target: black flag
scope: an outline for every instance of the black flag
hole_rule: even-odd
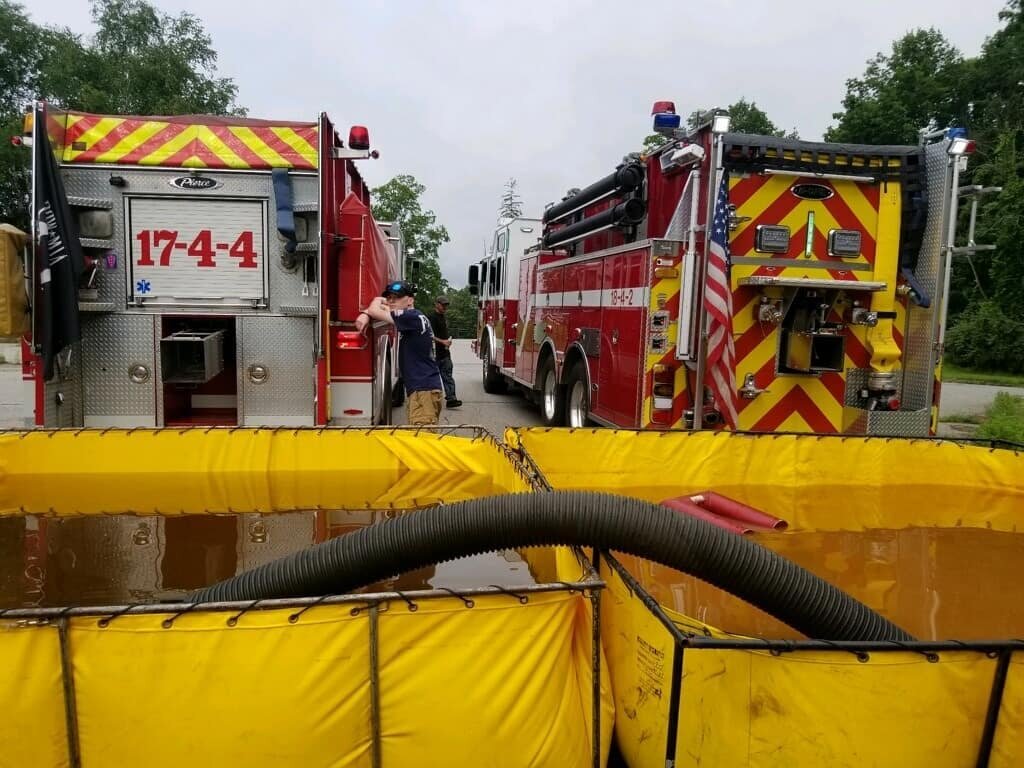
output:
[[[57,160],[52,150],[48,135],[45,109],[37,106],[34,117],[34,134],[33,150],[35,157],[34,191],[35,209],[33,213],[37,237],[35,248],[36,305],[33,339],[42,362],[45,381],[54,376],[54,361],[57,354],[81,338],[78,310],[78,284],[84,269],[84,258],[75,221],[70,212]]]

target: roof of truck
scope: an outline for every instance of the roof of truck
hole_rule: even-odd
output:
[[[255,169],[287,168],[310,170],[317,168],[317,123],[253,119],[245,117],[204,115],[148,116],[100,115],[74,111],[50,112],[47,116],[47,129],[54,151],[62,163],[135,165],[190,168]]]

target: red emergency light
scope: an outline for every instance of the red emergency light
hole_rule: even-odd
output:
[[[368,129],[365,126],[353,125],[350,130],[348,144],[349,149],[358,150],[369,150],[370,144]]]
[[[670,101],[656,101],[653,105],[651,113],[652,115],[666,113],[675,114],[676,111],[674,102]]]
[[[338,331],[336,335],[336,344],[338,349],[345,350],[357,350],[365,348],[367,344],[367,336],[358,331]]]

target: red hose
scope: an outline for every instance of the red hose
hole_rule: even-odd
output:
[[[789,524],[784,520],[767,514],[757,509],[711,491],[707,491],[689,496],[689,501],[700,505],[706,510],[716,515],[758,527],[776,530],[785,530]]]
[[[684,497],[662,501],[661,505],[692,517],[703,520],[718,527],[741,535],[751,533],[752,529],[740,525],[732,520],[725,519],[712,513]]]

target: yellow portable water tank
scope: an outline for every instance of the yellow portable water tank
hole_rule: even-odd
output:
[[[29,329],[29,318],[28,299],[24,275],[22,253],[28,238],[24,232],[8,224],[0,224],[0,336],[19,336]]]

